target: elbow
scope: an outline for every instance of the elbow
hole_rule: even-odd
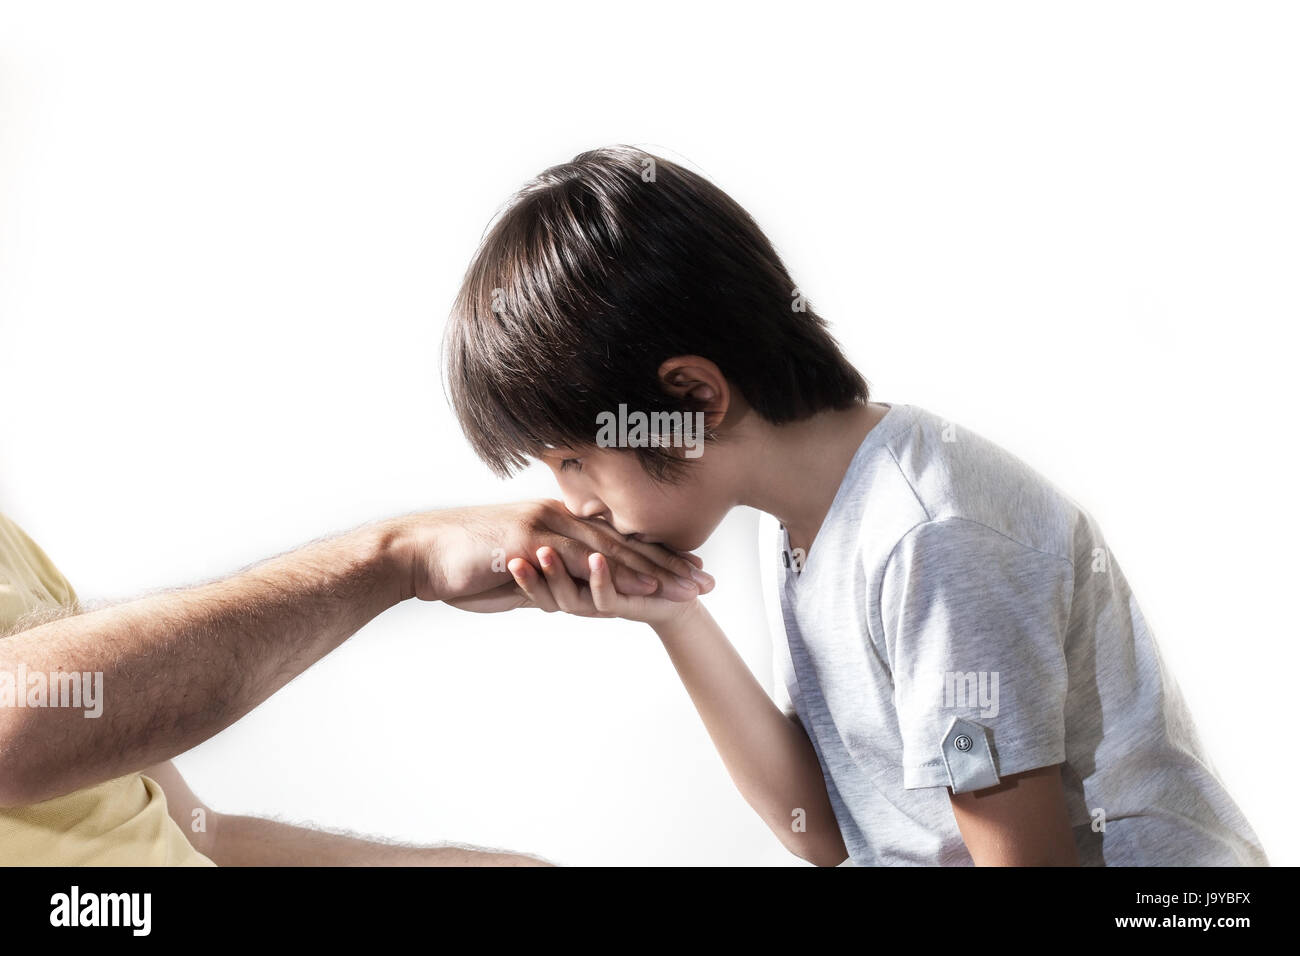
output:
[[[843,864],[849,857],[839,826],[829,803],[823,795],[821,800],[811,799],[806,793],[777,799],[776,803],[778,808],[766,807],[761,814],[768,826],[784,847],[795,856],[813,865],[834,867]],[[825,804],[821,809],[808,812],[801,808],[819,804]],[[794,805],[797,809],[788,815],[783,808],[787,805]]]
[[[835,829],[834,833],[814,834],[810,832],[796,833],[778,833],[786,849],[799,858],[815,866],[824,867],[835,867],[840,865],[849,857],[839,831]]]
[[[848,860],[848,855],[841,842],[838,848],[830,847],[822,848],[817,854],[802,857],[808,862],[818,867],[836,867]]]

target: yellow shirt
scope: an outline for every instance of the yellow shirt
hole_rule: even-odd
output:
[[[0,809],[0,865],[79,865],[130,866],[176,865],[213,866],[212,860],[195,850],[168,813],[165,794],[154,780],[137,772],[34,805]],[[77,597],[71,585],[42,550],[19,526],[0,513],[0,635],[8,631],[19,617],[43,606],[77,604]]]

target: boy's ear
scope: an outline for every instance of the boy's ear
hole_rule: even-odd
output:
[[[674,357],[662,362],[658,373],[660,382],[665,391],[677,397],[689,399],[697,410],[704,412],[706,425],[711,430],[716,429],[724,419],[731,404],[731,398],[727,380],[715,363],[703,357],[691,355]]]

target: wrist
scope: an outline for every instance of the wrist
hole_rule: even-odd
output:
[[[651,626],[662,641],[671,642],[697,632],[708,618],[708,613],[701,601],[697,598],[680,604],[672,604],[673,609],[671,613],[652,622]]]
[[[400,517],[379,522],[374,525],[371,549],[372,558],[392,597],[392,603],[397,604],[417,596],[417,559],[419,552],[415,545],[413,530],[410,523]],[[423,579],[427,582],[429,578],[426,574]]]

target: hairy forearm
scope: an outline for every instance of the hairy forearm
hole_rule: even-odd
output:
[[[160,593],[46,623],[0,640],[0,671],[36,673],[78,672],[102,675],[102,714],[86,718],[84,707],[0,707],[0,805],[37,802],[160,762],[191,748],[236,721],[399,599],[407,586],[390,553],[398,524],[379,521],[264,561],[227,578],[186,589]]]
[[[216,819],[211,841],[203,850],[218,866],[547,866],[552,864],[534,857],[505,851],[456,845],[436,846],[411,846],[382,842],[254,817],[219,815]]]
[[[839,865],[847,856],[813,746],[801,726],[781,712],[755,678],[703,605],[699,603],[672,624],[654,626],[726,767],[742,795],[789,850],[804,859],[822,865]]]

